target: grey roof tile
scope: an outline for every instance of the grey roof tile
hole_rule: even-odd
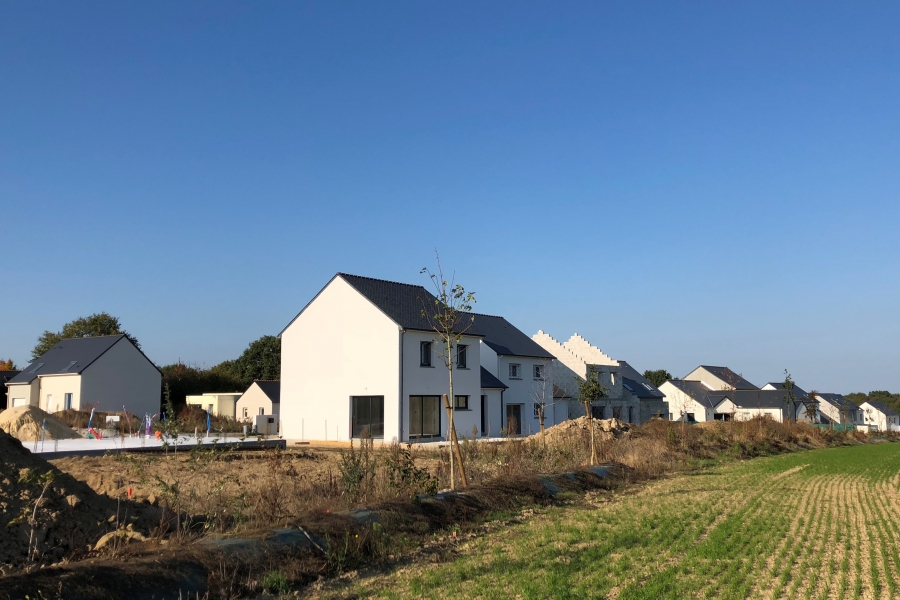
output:
[[[55,345],[43,355],[23,369],[21,373],[8,382],[12,384],[23,383],[29,383],[39,376],[65,373],[69,374],[80,373],[115,344],[124,338],[127,339],[124,334],[120,335],[65,339]]]
[[[483,389],[509,389],[504,383],[483,367],[480,367],[481,387]]]

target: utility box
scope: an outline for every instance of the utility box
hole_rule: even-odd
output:
[[[255,415],[255,429],[258,435],[278,435],[278,415]]]

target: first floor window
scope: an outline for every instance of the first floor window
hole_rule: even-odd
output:
[[[410,396],[409,409],[409,438],[416,438],[440,437],[440,396],[432,395],[434,396]]]
[[[463,369],[467,368],[467,345],[457,345],[457,367]]]
[[[351,401],[351,435],[355,438],[364,437],[383,438],[384,432],[384,396],[352,396]],[[262,414],[262,408],[259,413]]]
[[[264,409],[265,408],[261,407],[259,409],[259,415],[264,415]]]
[[[420,366],[428,367],[432,366],[432,342],[420,342]]]
[[[248,417],[248,409],[249,408],[245,407],[243,409],[243,417],[246,418]]]
[[[465,395],[456,395],[454,401],[454,409],[469,410],[469,396]]]
[[[541,404],[537,403],[534,403],[533,408],[534,414],[534,418],[540,419],[541,415]]]
[[[509,364],[509,377],[514,379],[521,378],[521,364]]]
[[[543,379],[544,375],[544,370],[543,365],[539,364],[535,364],[533,367],[533,378],[537,380]]]

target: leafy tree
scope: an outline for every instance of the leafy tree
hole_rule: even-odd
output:
[[[584,406],[587,419],[590,431],[590,443],[591,449],[590,464],[594,465],[596,461],[595,440],[592,411],[591,406],[594,402],[598,401],[608,396],[608,390],[600,384],[598,375],[591,366],[587,374],[587,377],[583,380],[579,380],[577,384],[579,396]]]
[[[38,343],[32,351],[32,360],[35,360],[44,354],[63,339],[92,337],[123,334],[140,349],[140,345],[134,337],[122,328],[118,318],[103,312],[80,318],[65,324],[60,332],[45,331],[38,339]]]
[[[234,360],[225,361],[213,367],[211,371],[224,377],[240,381],[245,388],[255,380],[279,380],[281,367],[281,340],[274,336],[266,335],[251,343],[241,356]]]
[[[245,387],[242,381],[231,374],[213,369],[203,369],[194,365],[190,365],[180,362],[160,367],[163,374],[164,388],[169,389],[172,402],[176,411],[186,404],[186,396],[211,392],[231,392],[242,391]]]
[[[661,369],[657,370],[646,370],[642,375],[654,385],[654,386],[659,387],[666,381],[673,379],[672,375],[666,370]]]
[[[451,442],[453,449],[450,454],[450,471],[451,489],[455,489],[455,476],[454,453],[459,461],[460,475],[463,486],[467,486],[467,482],[454,424],[454,408],[452,403],[455,403],[453,380],[454,365],[456,361],[454,346],[458,346],[463,336],[474,324],[474,317],[470,315],[475,302],[474,293],[466,291],[453,277],[448,281],[443,274],[439,256],[436,251],[437,263],[437,272],[433,273],[425,267],[420,272],[428,275],[432,282],[435,292],[433,301],[421,299],[423,304],[422,313],[437,336],[441,348],[440,355],[447,369],[449,378],[449,396],[444,396],[448,419]]]
[[[895,410],[900,411],[900,394],[891,392],[884,390],[871,391],[867,394],[859,392],[845,395],[846,399],[860,406],[863,402],[870,401],[877,401],[882,402]]]
[[[19,370],[11,358],[7,360],[0,360],[0,371],[17,371]]]

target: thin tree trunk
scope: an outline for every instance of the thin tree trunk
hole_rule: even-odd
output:
[[[590,403],[585,403],[585,407],[586,415],[588,421],[588,425],[590,430],[590,448],[591,452],[590,459],[590,465],[595,465],[595,459],[596,455],[595,448],[595,440],[594,436],[593,419]]]
[[[449,376],[449,388],[451,400],[448,400],[445,394],[445,403],[448,413],[448,425],[450,433],[451,450],[450,455],[450,483],[451,490],[455,490],[455,463],[452,445],[453,432],[455,431],[453,409],[451,404],[454,392],[453,387],[452,350],[452,343],[448,338],[447,345],[448,368]]]
[[[449,435],[451,446],[451,461],[455,455],[455,457],[459,466],[460,477],[463,487],[468,487],[467,479],[456,432],[452,419],[452,415],[453,409],[445,393],[444,396],[445,406],[450,416],[450,431]],[[455,489],[455,485],[451,484],[451,489]]]

